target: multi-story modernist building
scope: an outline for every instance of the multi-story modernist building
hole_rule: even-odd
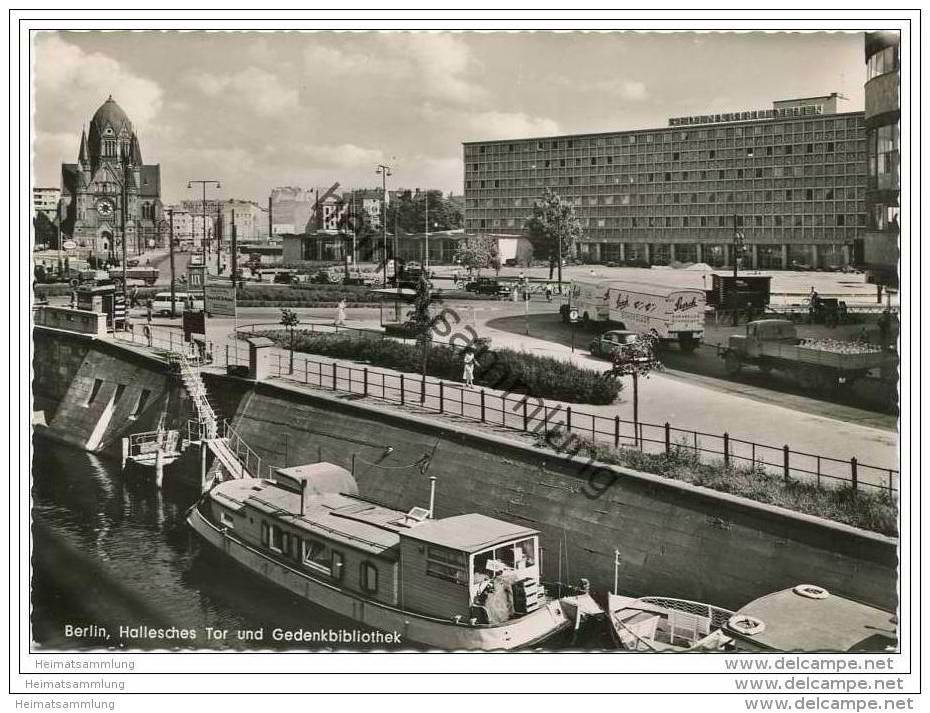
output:
[[[896,285],[898,280],[900,221],[900,32],[872,32],[865,35],[865,57],[867,69],[867,80],[865,86],[865,130],[868,166],[865,199],[868,222],[861,262],[867,269],[872,280],[885,284]]]
[[[746,238],[746,267],[787,268],[794,266],[838,267],[849,263],[852,251],[865,229],[865,134],[863,112],[837,113],[837,94],[827,96],[774,102],[772,109],[674,118],[663,128],[528,139],[464,143],[465,232],[470,233],[520,234],[535,201],[547,186],[573,205],[584,229],[578,252],[592,260],[660,264],[674,262],[705,262],[716,267],[733,263],[734,223]]]
[[[34,216],[39,213],[44,213],[47,218],[53,222],[57,222],[57,215],[58,205],[61,193],[60,188],[50,187],[33,187],[33,210]]]

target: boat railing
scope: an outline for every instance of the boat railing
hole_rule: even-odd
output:
[[[734,615],[732,611],[704,603],[680,599],[648,596],[640,598],[640,602],[667,609],[686,613],[706,618],[709,622],[712,629],[721,628]]]

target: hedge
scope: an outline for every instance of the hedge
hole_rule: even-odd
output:
[[[894,498],[885,491],[868,488],[855,491],[848,487],[822,488],[815,483],[792,479],[786,482],[780,474],[771,473],[762,466],[727,464],[721,461],[704,462],[686,441],[674,444],[668,453],[648,453],[632,448],[616,448],[573,432],[569,434],[565,429],[557,427],[536,435],[537,446],[564,452],[570,449],[577,457],[626,467],[681,481],[846,524],[890,536],[898,536],[897,520],[898,506]]]
[[[551,357],[534,355],[503,348],[487,348],[478,350],[474,384],[508,392],[575,403],[608,404],[615,400],[623,387],[619,380]],[[294,345],[295,351],[364,362],[398,371],[419,373],[421,354],[417,345],[384,338],[377,331],[367,335],[323,334],[302,332],[297,328]],[[453,381],[461,381],[463,368],[461,350],[433,343],[430,347],[427,372],[432,376]],[[255,332],[255,336],[269,337],[281,347],[290,348],[290,339],[286,329]]]

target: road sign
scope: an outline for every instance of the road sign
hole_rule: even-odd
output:
[[[203,311],[199,310],[186,310],[183,312],[182,323],[185,341],[190,342],[192,335],[201,335],[205,336],[206,332],[205,327],[205,316]]]
[[[235,287],[228,282],[221,283],[207,281],[205,288],[205,311],[210,316],[223,316],[236,317],[236,292]]]
[[[569,321],[572,322],[577,322],[579,318],[579,314],[577,309],[572,309],[569,313]]]
[[[63,249],[67,250],[71,250],[77,248],[77,243],[72,240],[67,240],[62,243]]]

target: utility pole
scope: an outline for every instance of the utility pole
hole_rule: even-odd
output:
[[[216,189],[220,189],[221,185],[218,180],[210,179],[191,179],[188,183],[188,189],[192,188],[193,184],[200,184],[202,188],[202,246],[203,282],[203,291],[204,305],[206,305],[206,284],[207,262],[208,255],[207,250],[206,208],[206,184],[214,184]]]
[[[237,261],[237,232],[235,218],[235,210],[232,208],[231,233],[231,278],[234,289],[236,285]]]
[[[169,216],[169,254],[170,284],[171,302],[170,313],[171,319],[176,319],[175,297],[176,293],[175,278],[174,244],[173,233],[173,209],[165,209]]]
[[[382,164],[377,164],[376,173],[382,175],[382,222],[383,248],[384,270],[385,284],[387,280],[387,259],[388,253],[387,242],[386,219],[387,202],[386,185],[386,178],[392,175],[390,166]]]
[[[128,198],[128,158],[125,154],[125,152],[121,152],[122,165],[123,171],[123,179],[121,189],[120,206],[122,246],[121,244],[122,272],[122,294],[127,317],[128,315],[127,288],[127,247],[126,224],[126,213]],[[126,318],[123,323],[125,330],[126,324]]]
[[[218,277],[222,273],[221,265],[223,221],[222,206],[217,202],[217,210],[215,231],[216,243],[217,271]]]
[[[429,274],[429,192],[426,188],[425,195],[425,256],[424,269],[427,275]]]

